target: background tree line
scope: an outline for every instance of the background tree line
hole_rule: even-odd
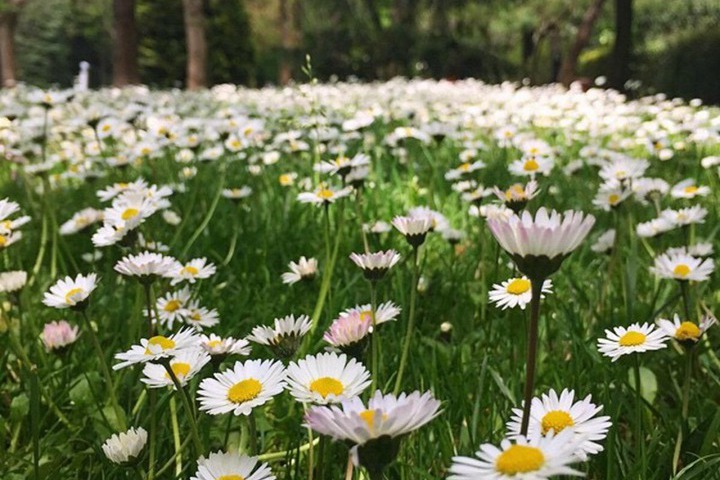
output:
[[[0,70],[5,87],[19,79],[32,84],[70,86],[81,59],[92,63],[92,86],[144,83],[154,87],[200,87],[227,82],[255,85],[286,82],[299,77],[306,53],[311,55],[315,75],[322,79],[356,77],[363,80],[384,79],[397,75],[448,78],[476,77],[493,82],[526,78],[535,83],[607,76],[610,85],[623,89],[630,78],[640,80],[644,88],[720,103],[720,3],[716,0],[449,0],[0,0]]]

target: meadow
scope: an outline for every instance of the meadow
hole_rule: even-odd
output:
[[[2,253],[0,339],[0,478],[5,479],[194,479],[203,480],[326,479],[546,479],[584,475],[590,479],[720,479],[720,330],[713,315],[719,300],[713,262],[719,210],[720,109],[659,95],[631,100],[612,90],[486,84],[472,80],[453,82],[395,80],[376,84],[305,84],[282,88],[248,89],[224,84],[202,92],[155,91],[140,87],[90,92],[43,91],[25,87],[0,92],[0,249]]]

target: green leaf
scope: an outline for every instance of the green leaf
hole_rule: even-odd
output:
[[[19,421],[28,415],[30,406],[29,398],[25,393],[21,393],[21,394],[13,398],[10,407],[10,416],[11,420],[15,421]]]

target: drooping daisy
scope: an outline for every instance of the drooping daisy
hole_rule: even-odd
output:
[[[532,295],[531,286],[531,282],[526,276],[518,278],[512,278],[501,283],[493,285],[493,289],[489,293],[490,302],[496,303],[498,307],[503,309],[519,307],[522,311],[530,303]],[[549,278],[543,282],[542,293],[545,294],[552,293],[552,282]],[[540,298],[544,298],[543,294]]]
[[[582,473],[569,466],[580,461],[576,454],[578,446],[574,433],[568,429],[556,435],[552,434],[543,437],[538,430],[528,438],[521,436],[512,440],[506,439],[501,442],[500,448],[488,443],[481,445],[474,457],[457,456],[453,458],[449,473],[448,480],[545,480],[561,475],[583,476]]]
[[[66,320],[60,320],[47,323],[43,326],[43,331],[40,336],[45,347],[46,351],[60,350],[61,351],[76,341],[78,337],[79,329],[77,326],[71,326]]]
[[[118,434],[114,434],[102,444],[102,449],[106,457],[115,464],[133,464],[140,460],[140,455],[147,441],[147,431],[140,427],[136,429],[131,427],[128,431]]]
[[[231,412],[235,415],[249,415],[253,408],[264,404],[271,400],[274,396],[282,392],[286,385],[285,380],[285,368],[281,362],[268,360],[248,360],[244,362],[236,362],[232,368],[219,373],[215,373],[213,377],[204,379],[199,385],[198,396],[201,411],[205,411],[211,415],[216,415]]]
[[[520,216],[514,215],[506,220],[502,218],[488,218],[487,224],[493,235],[501,246],[511,257],[521,272],[531,278],[544,278],[557,271],[565,258],[581,244],[596,221],[593,216],[570,210],[562,214],[553,210],[549,212],[543,207],[538,210],[534,217],[527,210]]]
[[[691,345],[697,343],[707,330],[716,323],[716,318],[708,315],[702,318],[699,324],[686,320],[681,320],[679,315],[675,314],[672,321],[665,319],[658,319],[656,323],[665,334],[683,344]]]
[[[318,269],[318,261],[314,258],[306,258],[305,256],[301,256],[298,262],[291,261],[288,266],[290,271],[282,274],[282,283],[291,285],[303,280],[311,280],[316,276]]]
[[[705,259],[694,257],[685,253],[680,252],[678,253],[666,253],[656,256],[654,260],[654,266],[649,269],[658,277],[663,278],[675,279],[681,281],[706,281],[714,270],[714,263],[712,259]]]
[[[383,278],[389,269],[393,267],[401,258],[400,254],[391,249],[384,252],[382,251],[371,253],[352,253],[349,258],[359,267],[361,268],[366,279],[373,281],[379,280]]]
[[[113,366],[114,371],[138,363],[144,363],[150,361],[154,361],[171,356],[175,355],[181,350],[197,346],[197,338],[192,329],[184,329],[168,337],[158,335],[148,339],[142,338],[139,345],[133,345],[128,351],[116,354],[115,358],[122,361]]]
[[[198,343],[206,352],[212,356],[224,356],[232,354],[242,355],[246,356],[250,354],[251,350],[250,343],[244,339],[236,339],[232,337],[226,337],[224,338],[212,333],[209,335],[200,335]]]
[[[296,363],[291,362],[287,370],[288,389],[295,399],[302,403],[328,404],[337,402],[359,395],[370,383],[370,375],[365,367],[354,359],[348,360],[346,354],[325,353],[313,356],[309,355]]]
[[[334,190],[323,185],[320,186],[312,192],[302,192],[298,194],[297,199],[302,203],[313,203],[317,205],[330,204],[341,198],[348,196],[352,192],[352,188],[348,187],[338,190]]]
[[[216,273],[216,266],[204,257],[194,259],[183,265],[181,264],[176,264],[175,269],[170,273],[171,279],[171,285],[175,285],[186,280],[193,285],[198,279],[204,279],[208,278]]]
[[[675,198],[691,199],[697,196],[708,196],[711,192],[710,188],[706,186],[697,186],[694,179],[686,179],[673,186],[670,192],[671,196]]]
[[[94,272],[86,276],[79,273],[74,280],[69,276],[59,280],[44,294],[43,303],[50,307],[61,309],[67,308],[80,309],[84,308],[87,304],[89,296],[97,286],[97,276]]]
[[[198,459],[198,468],[196,474],[189,480],[275,480],[276,477],[272,474],[270,467],[264,463],[258,464],[257,457],[250,457],[233,452],[223,452],[219,451],[211,453],[208,458],[202,457]]]
[[[609,416],[596,416],[604,407],[593,404],[591,394],[582,400],[574,401],[575,395],[573,390],[564,389],[559,396],[552,388],[547,394],[532,399],[528,432],[531,437],[538,431],[544,436],[551,432],[557,435],[563,430],[568,429],[573,431],[578,442],[578,449],[576,453],[581,460],[586,460],[588,455],[593,455],[602,451],[603,447],[598,443],[606,438],[608,430],[612,424]],[[513,414],[511,419],[507,424],[508,433],[513,436],[520,436],[523,410],[517,408],[512,410]]]
[[[23,288],[27,282],[27,271],[8,271],[0,273],[0,292],[9,293],[17,291]]]
[[[658,350],[666,347],[667,335],[663,330],[657,328],[653,325],[646,323],[641,324],[635,323],[627,327],[614,327],[612,331],[605,329],[606,338],[598,339],[597,345],[600,352],[604,355],[611,358],[613,362],[617,361],[621,356],[634,353],[642,353],[647,351]]]
[[[415,249],[423,243],[428,232],[432,230],[433,226],[432,219],[428,216],[407,217],[397,216],[392,219],[392,225],[403,235],[404,235],[408,243]]]
[[[187,306],[191,296],[191,292],[187,286],[177,291],[167,293],[156,301],[156,307],[159,319],[161,323],[171,329],[176,321],[182,321],[187,314]],[[148,311],[144,311],[144,315],[148,315]]]
[[[114,268],[118,273],[127,276],[135,276],[141,281],[152,281],[158,277],[170,277],[174,271],[178,269],[178,262],[172,257],[147,251],[136,255],[127,255],[116,264]]]
[[[316,406],[309,409],[305,416],[305,421],[308,426],[317,432],[337,440],[352,443],[351,453],[355,464],[367,466],[366,460],[378,460],[376,449],[385,447],[385,443],[372,442],[382,437],[388,437],[398,441],[403,437],[427,424],[440,414],[440,402],[434,398],[431,392],[421,393],[417,391],[410,394],[401,393],[398,397],[392,394],[383,395],[378,389],[370,399],[366,407],[360,398],[356,396],[342,401],[341,408],[337,406]]]
[[[275,318],[273,326],[258,326],[254,327],[251,334],[246,338],[250,341],[270,347],[276,355],[284,359],[291,358],[299,348],[302,337],[309,331],[312,325],[311,320],[308,315],[301,315],[296,318],[293,314],[282,318]]]
[[[178,352],[169,360],[168,364],[181,386],[185,386],[189,380],[195,376],[210,360],[210,356],[202,348],[187,348]],[[143,372],[144,377],[140,380],[149,386],[149,388],[159,388],[169,386],[175,388],[174,383],[164,365],[153,363],[146,363]]]

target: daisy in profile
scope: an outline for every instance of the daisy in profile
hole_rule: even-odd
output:
[[[176,355],[181,350],[197,346],[197,338],[191,329],[184,329],[168,337],[162,336],[155,336],[148,339],[141,339],[140,344],[132,346],[128,351],[116,354],[115,359],[122,361],[113,366],[113,370],[118,370],[134,364],[149,362]]]
[[[507,207],[517,214],[524,209],[528,202],[539,193],[538,185],[535,180],[532,180],[524,185],[520,183],[513,184],[506,190],[502,190],[496,186],[493,191],[497,198],[502,201],[505,205]]]
[[[281,362],[268,360],[249,360],[243,363],[237,361],[232,368],[219,373],[215,373],[212,378],[206,378],[200,383],[197,396],[200,403],[200,410],[212,415],[222,414],[231,412],[235,415],[249,415],[254,407],[263,405],[269,401],[276,395],[282,392],[286,385],[285,380],[285,369]]]
[[[10,293],[15,292],[23,288],[27,282],[27,271],[8,271],[0,273],[0,293]]]
[[[433,229],[433,222],[431,216],[421,216],[411,217],[395,216],[392,221],[392,225],[403,235],[404,235],[408,243],[414,248],[416,248],[423,244],[427,234],[429,232]]]
[[[198,470],[189,480],[275,480],[276,477],[272,474],[270,467],[264,463],[258,464],[257,457],[250,457],[233,452],[218,452],[210,453],[209,458],[201,457],[198,460]]]
[[[224,189],[222,191],[222,196],[233,201],[238,202],[243,199],[249,197],[253,191],[251,187],[247,186],[244,186],[240,188]]]
[[[426,218],[430,219],[431,223],[430,231],[441,231],[450,227],[450,223],[446,217],[439,212],[423,206],[418,207],[414,207],[408,210],[407,217],[424,219]]]
[[[191,260],[184,265],[177,263],[169,275],[172,278],[171,285],[175,285],[181,282],[186,281],[193,284],[199,279],[207,279],[216,273],[216,266],[203,257]]]
[[[183,387],[192,378],[210,361],[210,357],[203,349],[197,348],[188,348],[180,351],[169,360],[168,365],[179,382]],[[144,377],[140,380],[150,388],[173,387],[175,389],[174,383],[164,365],[153,363],[146,363],[143,372]]]
[[[282,280],[284,284],[291,285],[301,281],[308,281],[314,279],[318,270],[318,261],[314,258],[306,258],[305,256],[301,256],[297,262],[291,261],[288,266],[290,271],[282,274]]]
[[[434,419],[440,414],[440,402],[434,398],[431,392],[421,393],[417,391],[410,394],[401,393],[398,397],[392,394],[383,395],[378,389],[370,399],[367,405],[357,396],[342,401],[341,407],[335,406],[316,406],[309,409],[305,416],[307,426],[319,433],[330,437],[337,441],[342,441],[352,444],[351,453],[355,465],[361,465],[379,474],[394,458],[388,458],[387,452],[377,449],[387,449],[387,441],[375,441],[381,438],[390,438],[396,453],[401,438],[420,428]],[[386,459],[385,465],[378,465],[378,459]]]
[[[691,199],[700,196],[704,197],[710,194],[711,192],[710,188],[706,186],[697,186],[694,179],[686,179],[673,186],[670,192],[671,196],[675,198]]]
[[[401,313],[402,309],[391,301],[388,301],[377,306],[375,312],[375,324],[378,325],[390,321],[395,320],[397,316]],[[355,315],[360,315],[360,319],[365,320],[372,320],[372,308],[371,304],[365,304],[363,305],[358,305],[349,309],[347,309],[340,313],[339,317]]]
[[[303,336],[310,330],[312,324],[310,318],[306,315],[301,315],[296,318],[293,314],[282,318],[275,318],[273,326],[258,326],[254,327],[251,334],[247,338],[248,340],[259,344],[268,346],[279,358],[286,359],[291,358],[295,353],[299,347]]]
[[[233,354],[248,356],[251,352],[251,347],[249,342],[244,339],[236,339],[232,337],[221,337],[212,333],[209,335],[200,335],[198,342],[199,346],[204,349],[207,353],[213,357],[222,357]]]
[[[592,396],[588,395],[583,400],[575,401],[575,391],[564,389],[559,396],[552,388],[549,393],[532,399],[528,435],[533,436],[538,431],[544,436],[552,432],[556,435],[566,429],[574,431],[578,444],[577,455],[581,460],[586,460],[588,455],[593,455],[602,451],[603,447],[598,443],[606,438],[608,430],[612,424],[609,416],[596,416],[603,408],[592,403]],[[514,437],[520,435],[523,409],[513,409],[513,415],[507,426],[508,433]]]
[[[370,385],[370,375],[366,368],[354,359],[348,360],[345,354],[326,353],[313,356],[309,355],[296,363],[291,362],[287,370],[288,389],[293,397],[298,401],[302,403],[326,404],[337,403],[345,399],[359,395],[362,391]]]
[[[347,197],[352,192],[352,188],[348,187],[338,190],[334,190],[321,184],[318,188],[311,192],[303,192],[299,193],[297,198],[300,203],[312,203],[318,205],[327,205],[333,203],[340,198]]]
[[[496,303],[497,307],[504,309],[519,307],[522,311],[530,303],[532,295],[531,288],[531,282],[526,276],[518,278],[512,278],[501,283],[493,285],[493,289],[489,293],[489,302]],[[552,293],[552,282],[549,278],[543,282],[542,293],[545,294]],[[540,298],[544,298],[543,294]]]
[[[187,308],[191,293],[187,286],[177,291],[167,293],[156,301],[156,307],[159,319],[161,323],[171,329],[176,321],[183,321],[187,313]],[[147,316],[148,312],[144,311],[143,315]]]
[[[465,201],[478,206],[483,202],[483,200],[494,193],[493,189],[484,187],[483,185],[477,185],[476,183],[456,182],[452,188],[457,191],[462,192],[461,198]]]
[[[670,209],[663,210],[660,214],[662,218],[666,219],[675,226],[682,226],[694,224],[704,223],[706,217],[709,211],[700,205],[694,205],[696,206],[676,210]]]
[[[354,358],[360,358],[367,344],[363,342],[373,330],[373,326],[371,317],[363,317],[359,312],[354,312],[348,315],[341,316],[334,320],[322,338],[329,344]]]
[[[76,213],[67,221],[61,225],[59,231],[61,235],[69,235],[74,234],[97,222],[101,221],[103,217],[103,211],[92,208],[86,208]]]
[[[54,351],[63,351],[77,340],[79,332],[79,328],[76,326],[72,326],[64,320],[50,322],[44,325],[43,330],[40,336],[47,352]]]
[[[382,251],[371,253],[352,253],[349,258],[363,271],[365,278],[371,281],[376,281],[382,279],[390,269],[399,261],[401,257],[399,253],[392,249],[384,252]]]
[[[714,263],[712,259],[705,259],[694,257],[686,253],[680,252],[675,253],[666,253],[656,256],[654,260],[654,266],[650,268],[650,271],[660,278],[674,279],[681,281],[706,281],[714,271]]]
[[[673,230],[675,226],[673,222],[664,217],[660,217],[649,221],[640,223],[636,226],[636,231],[639,237],[646,238],[654,237],[663,233]]]
[[[499,448],[492,444],[487,443],[480,446],[475,458],[459,456],[453,457],[447,480],[476,480],[481,479],[504,480],[546,480],[562,475],[583,476],[582,473],[569,466],[580,461],[577,456],[578,446],[574,431],[567,429],[556,435],[551,433],[544,437],[539,430],[527,437],[520,436],[512,440],[506,439],[502,441]]]
[[[599,339],[597,343],[598,349],[603,355],[611,358],[613,362],[617,361],[621,356],[636,353],[641,353],[666,348],[667,335],[665,331],[647,323],[640,324],[636,322],[628,327],[614,327],[612,331],[605,330],[606,338]]]
[[[177,269],[178,262],[172,257],[157,253],[146,251],[137,255],[128,255],[124,257],[115,265],[114,270],[123,275],[136,277],[142,282],[150,282],[159,277],[170,277]]]
[[[69,308],[76,310],[81,310],[85,308],[90,295],[95,289],[97,285],[97,275],[93,273],[86,276],[79,273],[74,279],[69,276],[59,280],[44,294],[43,303],[47,306],[60,309]]]
[[[102,444],[102,449],[105,455],[111,462],[122,465],[132,465],[138,462],[142,451],[147,441],[147,431],[140,427],[136,429],[131,427],[128,431],[122,433],[113,435]]]
[[[697,343],[709,328],[716,323],[716,318],[708,315],[703,317],[699,324],[686,320],[684,321],[680,319],[679,315],[675,314],[672,321],[665,319],[658,319],[656,323],[661,330],[669,337],[674,339],[683,345],[687,346],[691,346]]]

